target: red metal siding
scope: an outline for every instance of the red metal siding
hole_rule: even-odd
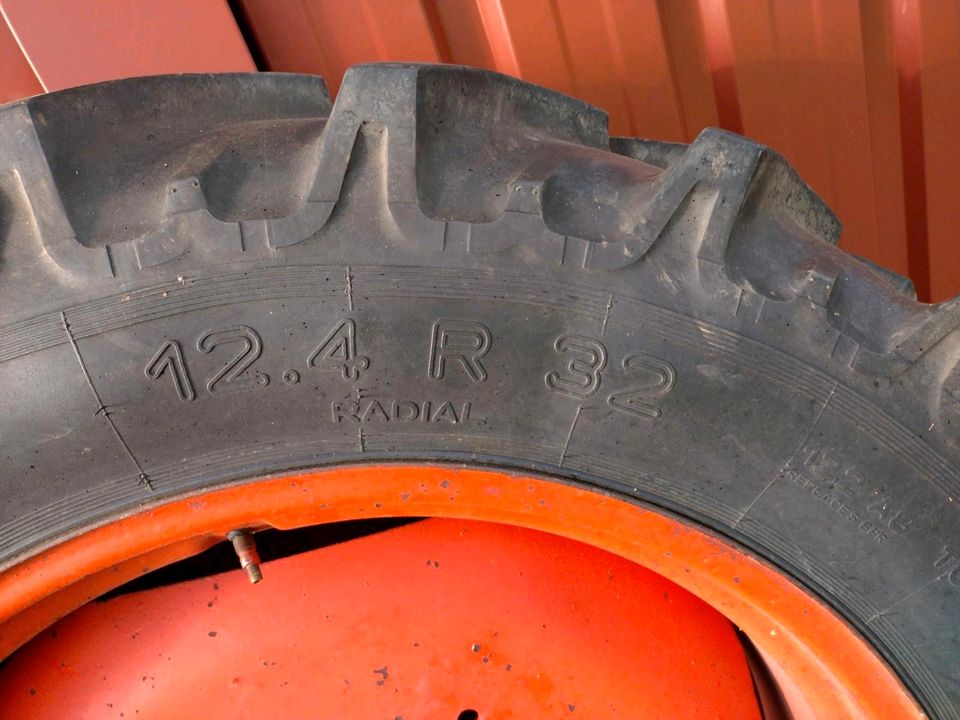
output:
[[[171,2],[155,2],[151,0],[2,0],[0,6],[4,15],[43,90],[51,91],[107,79],[166,73],[244,71],[256,70],[248,50],[225,0],[183,0]]]
[[[0,103],[4,103],[42,92],[43,90],[37,77],[23,53],[9,26],[5,23],[0,22],[0,68],[2,68],[2,80],[0,80]]]

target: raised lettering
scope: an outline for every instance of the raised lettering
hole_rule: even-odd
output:
[[[331,405],[332,413],[334,422],[339,423],[346,419],[350,419],[356,422],[360,422],[359,413],[359,403],[352,401],[334,401]]]
[[[662,413],[661,408],[652,403],[670,392],[676,383],[676,371],[670,363],[643,353],[637,353],[626,357],[622,361],[623,369],[634,375],[640,375],[641,381],[629,389],[612,393],[607,398],[608,405],[617,410],[650,420],[660,417]]]
[[[166,340],[147,364],[144,370],[146,377],[153,379],[158,379],[168,371],[173,380],[177,394],[182,401],[189,402],[195,398],[195,392],[187,371],[180,345],[176,340]]]
[[[360,424],[377,423],[407,423],[418,422],[460,424],[469,422],[474,424],[485,425],[487,421],[476,413],[472,403],[447,400],[440,401],[392,400],[367,398],[359,400],[336,400],[331,403],[331,416],[334,423],[342,423],[350,421]]]
[[[219,385],[223,380],[223,388],[227,390],[242,390],[265,386],[270,382],[267,375],[255,371],[253,377],[242,377],[243,373],[255,362],[262,352],[262,342],[256,331],[247,326],[236,326],[236,327],[207,332],[198,339],[197,348],[204,353],[210,353],[220,345],[235,343],[243,344],[243,349],[207,382],[206,386],[209,392],[214,393],[220,389]]]
[[[369,402],[361,418],[361,421],[366,422],[373,420],[378,420],[389,421],[389,416],[379,401],[374,399]]]
[[[413,422],[419,417],[420,409],[417,403],[412,401],[394,401],[392,415],[395,420],[402,422]]]
[[[556,392],[582,400],[591,395],[598,389],[607,360],[607,351],[603,344],[596,340],[577,335],[565,335],[558,338],[554,344],[555,350],[564,355],[570,355],[564,374],[552,371],[545,376],[546,386]]]
[[[307,362],[309,366],[328,371],[340,371],[344,379],[355,382],[360,376],[361,371],[366,370],[369,366],[369,357],[357,354],[356,329],[355,322],[349,318],[343,320],[330,332],[310,355]]]
[[[439,380],[444,377],[448,360],[457,362],[471,381],[475,383],[484,382],[488,376],[484,366],[480,361],[489,351],[491,344],[491,332],[483,323],[451,320],[437,320],[433,326],[429,360],[428,375],[430,379]]]
[[[453,405],[450,401],[445,401],[435,411],[431,419],[434,423],[443,420],[454,424],[458,423],[458,419],[456,411]]]

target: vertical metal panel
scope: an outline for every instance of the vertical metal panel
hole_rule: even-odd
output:
[[[13,29],[20,46],[44,89],[53,90],[114,78],[164,73],[242,71],[255,70],[248,50],[225,0],[180,0],[168,2],[149,0],[112,0],[108,2],[81,2],[74,0],[2,0],[2,11],[9,27]]]
[[[877,245],[874,251],[864,254],[901,273],[912,277],[917,286],[920,297],[928,299],[927,263],[909,263],[907,224],[904,187],[905,180],[901,140],[902,130],[900,113],[901,103],[892,22],[888,2],[861,2],[860,12],[862,32],[870,150],[877,230]]]
[[[273,70],[317,73],[324,76],[332,94],[338,90],[343,74],[349,66],[359,63],[392,60],[443,62],[437,38],[424,4],[411,0],[351,0],[344,2],[330,2],[326,0],[295,0],[259,1],[241,0],[239,4],[250,22],[264,56]]]
[[[721,126],[731,129],[739,122],[739,112],[736,107],[735,123],[725,122],[723,102],[717,88],[717,66],[711,62],[711,54],[708,45],[711,25],[703,15],[699,4],[692,0],[657,0],[662,26],[661,31],[669,53],[684,125],[683,141],[691,141],[702,128]],[[720,33],[726,33],[725,28],[719,27]],[[641,127],[636,134],[644,133]]]
[[[955,109],[960,99],[960,5],[954,0],[316,0],[236,0],[269,69],[323,74],[335,93],[345,69],[353,63],[390,60],[464,63],[498,70],[584,98],[610,112],[612,133],[690,141],[705,126],[718,125],[766,143],[782,152],[846,224],[841,245],[915,279],[921,298],[940,300],[960,291],[960,244],[952,239],[960,222],[960,152]],[[250,66],[237,52],[238,34],[222,0],[163,3],[135,0],[102,3],[55,0],[3,0],[2,6],[30,60],[48,88],[141,72]],[[38,90],[13,38],[0,32],[0,99],[12,99]],[[181,65],[169,66],[168,56],[176,56]]]
[[[0,73],[0,103],[5,103],[42,92],[43,89],[8,25],[0,19]]]
[[[921,154],[924,164],[925,215],[916,218],[916,222],[926,221],[931,296],[941,298],[957,293],[960,288],[960,165],[960,14],[960,6],[952,0],[912,0],[908,3],[898,0],[897,7],[914,4],[919,11],[920,29],[920,63],[917,75],[906,79],[909,84],[919,84],[919,103],[922,114],[922,135],[905,140],[906,152]]]
[[[324,51],[324,41],[321,32],[314,27],[314,21],[303,3],[286,0],[273,3],[242,1],[239,5],[255,36],[261,53],[269,68],[273,70],[321,75],[330,83],[339,78],[334,78]]]
[[[424,7],[433,7],[434,33],[445,38],[447,55],[444,60],[454,63],[496,69],[501,72],[517,75],[518,71],[512,45],[499,9],[499,3],[479,0],[450,0],[440,3],[424,3]]]
[[[719,126],[734,132],[742,133],[743,127],[736,80],[734,73],[734,59],[730,21],[725,4],[717,0],[699,0],[704,48],[707,56],[707,62],[713,85],[715,102]]]

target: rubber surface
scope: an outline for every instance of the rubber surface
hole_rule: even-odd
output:
[[[0,109],[0,397],[4,468],[0,515],[0,553],[7,564],[76,529],[157,499],[284,469],[367,459],[436,459],[522,468],[581,482],[692,518],[762,554],[837,609],[878,648],[934,717],[960,718],[960,525],[957,513],[960,331],[956,301],[930,307],[913,301],[908,282],[835,249],[840,223],[774,152],[727,133],[708,129],[689,148],[607,137],[604,114],[575,100],[493,74],[455,67],[363,66],[349,72],[332,111],[318,79],[292,76],[186,76],[123,81],[47,95]]]

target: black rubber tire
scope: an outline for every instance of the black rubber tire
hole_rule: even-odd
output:
[[[333,111],[320,79],[269,74],[161,77],[110,83],[46,95],[0,109],[0,389],[3,470],[0,491],[0,559],[8,565],[75,531],[148,502],[282,470],[348,462],[410,459],[519,468],[593,486],[705,525],[765,557],[836,609],[882,653],[933,717],[960,718],[960,468],[960,334],[957,302],[922,306],[911,297],[909,282],[835,249],[839,222],[775,152],[723,131],[707,130],[690,146],[608,138],[604,114],[575,100],[498,75],[443,66],[364,66],[349,71]]]

